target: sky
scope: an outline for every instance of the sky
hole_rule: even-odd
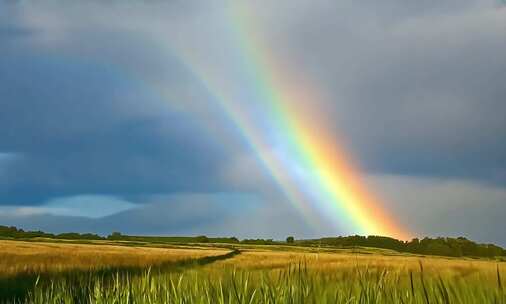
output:
[[[344,224],[351,216],[345,212],[327,215],[326,202],[308,199],[302,212],[262,155],[282,155],[281,159],[294,160],[291,150],[284,151],[285,134],[276,129],[279,117],[259,106],[264,102],[250,73],[262,64],[249,51],[259,49],[275,63],[284,78],[296,79],[281,89],[295,95],[311,90],[309,98],[283,100],[289,109],[309,109],[299,127],[323,130],[328,141],[346,151],[363,186],[400,227],[412,237],[460,236],[506,246],[506,27],[506,7],[499,1],[489,0],[281,1],[52,1],[0,1],[0,224],[54,232],[90,232],[106,234],[116,231],[130,234],[235,236],[283,239],[289,235],[301,238],[354,234],[358,232]],[[296,162],[285,162],[282,168],[289,179],[299,169]],[[246,119],[261,143],[260,148],[244,128]],[[272,69],[268,64],[258,78],[267,79]],[[302,187],[314,192],[312,181]]]

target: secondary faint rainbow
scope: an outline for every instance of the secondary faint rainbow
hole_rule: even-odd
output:
[[[362,183],[362,178],[347,153],[334,134],[328,134],[320,122],[322,114],[306,106],[321,97],[306,83],[294,86],[293,71],[286,66],[280,66],[280,62],[274,58],[272,53],[255,35],[253,23],[239,1],[234,1],[230,7],[229,15],[233,37],[237,46],[237,54],[241,59],[241,69],[247,76],[248,81],[244,89],[250,91],[249,96],[254,96],[255,105],[250,108],[245,108],[244,103],[238,102],[235,83],[225,78],[221,78],[219,73],[207,63],[198,60],[198,56],[193,56],[191,48],[180,52],[185,62],[201,80],[218,101],[231,118],[293,204],[310,224],[317,225],[322,217],[336,224],[336,228],[345,229],[349,232],[368,235],[385,235],[405,239],[409,233],[397,224],[382,208],[379,200],[368,192]],[[262,127],[259,126],[258,115],[251,115],[252,107],[259,112],[262,119]]]

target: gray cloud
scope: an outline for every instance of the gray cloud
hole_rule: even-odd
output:
[[[418,235],[443,236],[464,236],[485,242],[492,242],[506,244],[506,240],[503,233],[504,219],[506,215],[506,192],[504,188],[466,180],[437,178],[427,178],[391,175],[377,175],[368,177],[368,184],[382,197],[388,210],[391,210],[402,225],[409,228]]]
[[[506,77],[506,66],[503,53],[506,48],[504,10],[499,8],[491,1],[446,1],[442,3],[403,1],[369,2],[353,3],[345,1],[308,6],[300,15],[289,17],[282,28],[267,26],[279,30],[270,37],[282,52],[301,66],[327,95],[327,101],[316,105],[325,109],[338,132],[344,134],[351,149],[368,170],[408,174],[452,176],[485,179],[504,184],[506,121],[503,116],[506,111],[504,100],[506,93],[502,80]]]
[[[55,215],[48,209],[38,208],[20,208],[15,212],[6,212],[0,213],[0,221],[7,225],[16,225],[28,229],[49,231],[54,233],[70,231],[87,232],[106,234],[116,231],[133,234],[193,235],[230,236],[257,238],[258,237],[284,239],[288,234],[300,236],[316,236],[315,232],[332,231],[331,227],[309,227],[305,221],[284,200],[268,201],[256,195],[236,193],[218,193],[216,194],[187,194],[151,196],[146,199],[150,202],[135,208],[105,217],[97,218]]]

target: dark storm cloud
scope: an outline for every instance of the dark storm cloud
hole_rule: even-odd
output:
[[[38,204],[51,197],[83,193],[129,193],[185,191],[209,191],[218,187],[219,181],[213,178],[226,153],[209,135],[197,119],[176,111],[166,110],[165,105],[170,103],[113,67],[79,59],[55,57],[51,55],[27,54],[16,53],[0,58],[0,83],[9,84],[0,87],[0,94],[2,98],[0,116],[0,150],[20,155],[15,160],[11,160],[3,169],[2,187],[0,191],[0,204]]]
[[[349,147],[368,171],[383,172],[412,175],[441,176],[487,180],[495,183],[506,184],[506,109],[504,80],[506,76],[506,63],[504,59],[506,22],[504,9],[499,9],[493,1],[372,1],[359,2],[341,1],[328,2],[322,1],[322,5],[310,5],[296,16],[285,16],[282,28],[274,27],[273,41],[281,48],[288,49],[288,53],[328,94],[328,102],[317,104],[325,107],[332,115],[334,126],[348,141]],[[304,1],[291,4],[296,8]]]
[[[160,46],[158,39],[152,39],[134,25],[144,20],[149,25],[147,13],[154,12],[153,7],[140,5],[140,14],[131,7],[118,8],[118,14],[132,17],[124,19],[114,14],[117,8],[113,5],[94,3],[57,6],[68,14],[61,14],[36,3],[9,6],[10,15],[7,23],[10,37],[26,31],[34,34],[22,40],[13,40],[8,49],[0,48],[0,95],[0,139],[0,152],[17,155],[15,159],[3,160],[0,169],[0,204],[9,205],[16,204],[35,205],[42,204],[52,198],[90,193],[127,195],[135,199],[145,193],[200,192],[233,190],[220,180],[222,168],[232,152],[243,151],[245,145],[238,137],[234,129],[202,85],[178,59],[172,56],[170,51]],[[87,21],[83,20],[83,10],[94,17]],[[176,6],[181,9],[192,11],[192,7]],[[132,27],[124,20],[132,20]]]
[[[23,24],[19,24],[18,19],[18,12],[15,3],[8,2],[4,2],[0,3],[2,9],[0,12],[0,38],[3,42],[7,42],[11,39],[31,34],[35,32],[34,30],[24,26]]]

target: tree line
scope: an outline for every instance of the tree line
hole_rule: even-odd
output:
[[[475,257],[487,257],[506,256],[506,250],[494,244],[481,244],[471,241],[464,237],[450,238],[451,237],[425,238],[421,239],[415,238],[410,241],[403,241],[388,237],[378,236],[364,236],[354,235],[356,236],[322,238],[314,240],[298,240],[295,244],[317,246],[328,246],[345,248],[346,247],[373,247],[378,248],[391,249],[396,251],[427,255],[436,255],[458,257],[466,256]]]
[[[403,241],[388,237],[378,236],[344,236],[304,240],[296,240],[291,236],[287,237],[286,242],[282,242],[271,239],[246,239],[240,240],[235,237],[220,237],[194,236],[190,237],[166,236],[138,236],[124,235],[119,232],[114,232],[107,236],[102,236],[90,233],[66,233],[54,234],[41,231],[25,231],[12,226],[0,226],[0,238],[21,239],[43,238],[75,240],[108,240],[138,242],[163,243],[216,243],[239,244],[266,245],[278,245],[287,244],[295,246],[321,246],[342,248],[365,247],[370,247],[388,249],[394,250],[400,252],[428,255],[435,255],[457,257],[467,256],[474,257],[489,257],[506,256],[506,250],[494,244],[480,244],[463,237],[453,238],[446,237],[430,238],[427,237],[422,239],[415,238],[410,241]]]
[[[120,232],[114,232],[106,238],[110,240],[133,241],[145,242],[158,243],[239,243],[240,241],[235,237],[208,237],[203,235],[199,236],[134,236],[121,234]]]
[[[88,233],[81,234],[72,232],[68,233],[54,234],[41,231],[24,231],[23,229],[19,229],[13,226],[0,226],[0,237],[9,238],[19,239],[40,238],[66,239],[71,239],[94,240],[101,240],[106,238],[100,236],[96,234]]]

